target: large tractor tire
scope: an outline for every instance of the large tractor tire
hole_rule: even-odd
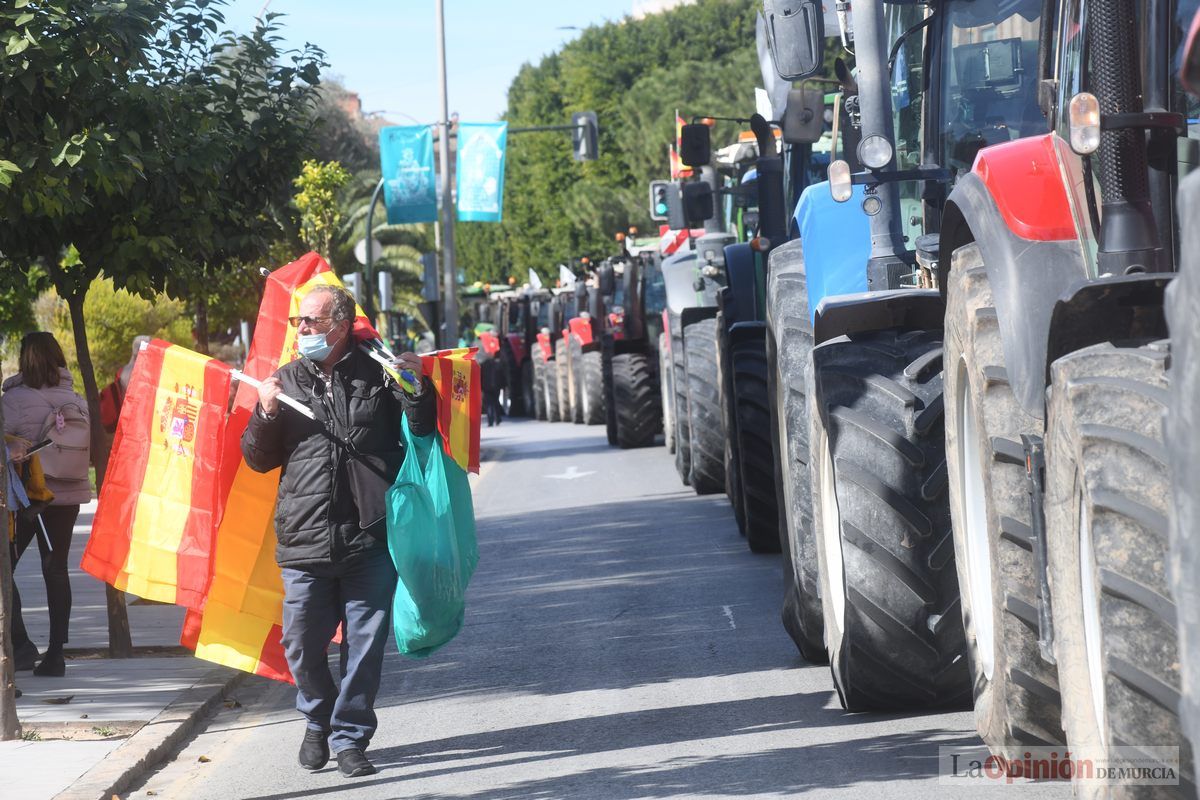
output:
[[[533,377],[533,391],[534,397],[533,404],[534,418],[543,421],[547,419],[546,371],[545,364],[539,354],[533,354],[531,358]]]
[[[524,389],[523,369],[517,366],[515,359],[510,347],[505,343],[502,348],[501,355],[506,377],[506,389],[504,393],[507,401],[505,415],[509,417],[519,417],[526,416],[528,407],[526,403],[527,395]]]
[[[581,391],[581,387],[583,367],[581,361],[582,352],[581,345],[571,336],[566,347],[567,354],[566,358],[568,378],[568,387],[567,391],[570,410],[569,421],[575,424],[584,424]]]
[[[560,338],[555,341],[555,359],[557,375],[557,388],[559,415],[560,422],[573,422],[571,382],[571,374],[568,347],[565,340]]]
[[[809,387],[813,514],[817,535],[820,588],[823,600],[825,636],[833,678],[843,706],[850,711],[961,706],[969,703],[971,686],[952,550],[945,480],[942,414],[942,345],[940,331],[882,331],[836,338],[813,348]]]
[[[534,386],[533,363],[532,356],[528,356],[522,364],[520,371],[520,390],[523,400],[524,411],[522,415],[534,418],[537,416],[536,407],[537,394]]]
[[[1110,747],[1148,745],[1178,747],[1182,783],[1194,784],[1190,748],[1184,743],[1179,721],[1180,661],[1176,631],[1177,609],[1169,587],[1168,517],[1170,512],[1170,482],[1162,422],[1167,403],[1166,342],[1141,345],[1103,343],[1062,357],[1053,364],[1046,443],[1046,530],[1056,658],[1061,689],[1063,726],[1073,757],[1111,761],[1116,755]],[[1082,783],[1076,786],[1079,796],[1125,798],[1175,796],[1175,788],[1120,784],[1109,786]]]
[[[767,294],[767,372],[777,502],[779,507],[780,538],[784,559],[785,594],[781,613],[783,625],[804,658],[814,663],[825,663],[823,610],[820,600],[816,544],[812,523],[809,466],[809,423],[805,376],[814,338],[809,315],[805,266],[799,241],[778,247],[771,255]]]
[[[691,485],[692,474],[691,465],[691,452],[688,401],[688,384],[686,355],[680,318],[673,316],[671,320],[671,362],[675,441],[675,464],[679,477],[684,485]]]
[[[1175,512],[1170,515],[1171,545],[1171,587],[1178,613],[1178,632],[1182,669],[1183,698],[1180,706],[1184,731],[1192,744],[1193,753],[1200,748],[1200,581],[1195,580],[1200,573],[1200,483],[1195,479],[1200,473],[1200,404],[1195,402],[1200,395],[1200,226],[1194,223],[1199,218],[1200,177],[1193,173],[1180,185],[1180,219],[1192,219],[1192,224],[1182,225],[1182,258],[1180,273],[1166,290],[1166,314],[1171,330],[1170,408],[1166,417],[1166,438],[1170,460],[1172,485],[1171,502]]]
[[[571,346],[571,361],[575,376],[576,405],[575,422],[587,425],[597,425],[605,422],[605,409],[603,389],[603,374],[602,355],[599,350],[584,351],[581,343],[573,340]]]
[[[775,469],[770,433],[770,400],[767,383],[767,365],[763,342],[757,339],[748,339],[736,343],[731,349],[734,395],[732,401],[736,418],[736,432],[739,476],[738,483],[741,493],[746,537],[749,548],[756,553],[780,553],[779,514],[776,492]]]
[[[721,403],[723,424],[725,433],[724,442],[725,491],[733,510],[738,531],[741,536],[746,537],[746,526],[743,491],[740,481],[740,476],[738,445],[733,361],[729,335],[723,310],[717,314],[718,346],[718,373],[722,396],[726,401]]]
[[[676,446],[675,431],[673,385],[673,368],[668,356],[667,341],[667,333],[662,333],[659,337],[658,355],[659,359],[659,380],[661,411],[661,424],[664,435],[664,443],[669,453],[674,454]]]
[[[611,340],[606,338],[602,351],[602,371],[606,437],[609,446],[618,446],[617,430],[616,405],[613,383],[613,360],[615,356]]]
[[[615,356],[612,361],[613,397],[617,445],[623,449],[653,446],[661,421],[658,388],[655,383],[649,357],[643,353],[623,353]]]
[[[551,360],[544,363],[544,387],[546,414],[547,422],[558,422],[562,421],[560,408],[559,373],[557,361]]]
[[[723,492],[725,488],[724,463],[724,437],[720,388],[717,363],[717,338],[716,319],[710,318],[689,324],[684,331],[684,346],[687,364],[688,420],[692,487],[697,494],[711,494]]]
[[[1200,395],[1200,227],[1193,222],[1200,218],[1197,197],[1200,192],[1200,178],[1194,174],[1181,183],[1179,220],[1193,220],[1192,224],[1182,226],[1182,261],[1179,274],[1167,289],[1167,312],[1171,335],[1170,406],[1166,423],[1169,461],[1173,487],[1172,500],[1173,514],[1169,515],[1171,543],[1171,584],[1178,613],[1177,622],[1182,673],[1181,722],[1194,752],[1200,748],[1200,579],[1200,484],[1195,477],[1200,474],[1200,405],[1195,401]]]
[[[1042,433],[1042,423],[1024,411],[1008,383],[999,326],[987,273],[976,243],[955,250],[947,288],[945,375],[946,448],[954,546],[973,683],[975,720],[979,734],[993,752],[1017,762],[1027,747],[1064,743],[1057,671],[1041,657],[1038,642],[1038,593],[1032,549],[1030,505],[1021,435]]]

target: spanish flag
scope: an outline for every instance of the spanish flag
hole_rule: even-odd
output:
[[[222,513],[224,495],[219,479],[227,457],[223,447],[231,369],[220,361],[156,339],[140,354],[131,377],[91,533],[82,561],[84,571],[138,597],[194,608],[201,606],[209,580],[213,530]]]
[[[475,359],[478,347],[448,350],[422,356],[422,372],[429,377],[437,396],[437,423],[444,450],[464,471],[479,473],[480,431],[482,392],[479,365]]]

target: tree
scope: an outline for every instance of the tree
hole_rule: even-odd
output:
[[[292,181],[299,191],[295,197],[295,204],[301,215],[301,235],[308,246],[328,259],[332,251],[332,242],[341,220],[341,211],[338,204],[338,192],[352,177],[338,162],[321,163],[313,160],[306,160],[299,175]]]
[[[0,247],[9,263],[27,277],[40,267],[69,309],[81,377],[91,412],[98,484],[103,482],[107,459],[99,416],[99,394],[88,341],[83,300],[102,267],[115,285],[147,296],[165,290],[178,297],[200,296],[198,328],[206,329],[207,295],[213,276],[234,259],[264,252],[279,227],[271,212],[286,202],[288,166],[306,141],[311,97],[323,60],[312,46],[290,54],[279,51],[277,25],[269,14],[250,36],[221,34],[220,0],[17,0],[0,11],[0,42],[6,42],[6,59],[0,62],[0,97],[5,107],[0,134]],[[110,652],[120,656],[131,651],[123,603],[115,590],[109,592]],[[76,247],[78,259],[60,258],[68,245]]]

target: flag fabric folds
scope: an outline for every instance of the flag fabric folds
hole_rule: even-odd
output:
[[[215,522],[221,517],[223,498],[218,478],[223,466],[227,406],[232,370],[222,362],[156,339],[139,355],[116,432],[108,468],[81,568],[121,590],[152,600],[199,609],[207,586]]]
[[[445,452],[465,471],[479,473],[480,428],[482,393],[479,365],[475,359],[478,347],[448,350],[422,356],[422,372],[429,377],[438,397],[437,424]]]

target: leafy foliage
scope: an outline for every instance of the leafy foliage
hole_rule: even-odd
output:
[[[124,290],[116,289],[112,280],[102,277],[94,280],[89,288],[84,304],[91,358],[99,380],[107,383],[130,358],[133,339],[138,335],[148,335],[176,343],[187,343],[191,337],[192,320],[186,303],[161,295],[147,299]],[[51,289],[40,297],[35,306],[36,321],[40,329],[52,332],[61,344],[70,369],[76,380],[76,391],[83,391],[68,305]]]
[[[299,175],[293,180],[294,185],[299,191],[295,196],[295,204],[301,215],[301,236],[309,247],[329,258],[333,237],[341,221],[341,212],[337,199],[337,193],[352,177],[338,162],[321,162],[306,160]]]

